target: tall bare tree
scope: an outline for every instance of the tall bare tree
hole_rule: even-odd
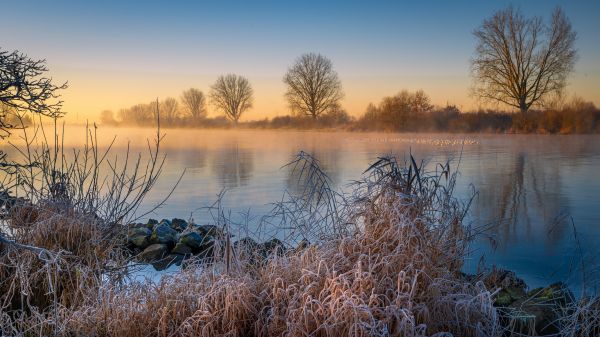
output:
[[[182,104],[193,119],[197,120],[206,118],[207,112],[205,104],[205,98],[204,93],[200,90],[195,88],[191,88],[183,92],[181,99]]]
[[[243,112],[252,107],[253,94],[253,90],[248,80],[241,76],[233,74],[229,74],[224,76],[220,76],[211,88],[210,96],[211,102],[217,109],[221,111],[231,120],[237,123]]]
[[[339,102],[343,97],[342,86],[337,74],[333,69],[333,65],[331,61],[322,55],[313,53],[309,53],[303,55],[298,58],[293,66],[289,68],[283,80],[287,86],[287,90],[285,95],[292,110],[295,112],[307,115],[316,118],[323,113],[339,107]]]
[[[174,123],[177,119],[179,114],[179,110],[178,103],[176,99],[172,97],[165,98],[160,104],[160,112],[161,116],[165,121],[169,125]]]
[[[559,7],[554,11],[549,25],[539,17],[525,18],[520,11],[509,7],[496,13],[473,32],[477,40],[475,55],[471,62],[475,85],[474,94],[483,99],[500,102],[519,109],[525,114],[533,104],[542,105],[545,95],[562,90],[566,85],[566,78],[573,69],[577,54],[574,46],[576,35],[563,11]]]
[[[26,55],[17,51],[11,52],[0,50],[0,104],[17,112],[30,112],[52,117],[57,117],[62,115],[61,109],[63,103],[60,99],[59,91],[67,87],[66,83],[56,85],[51,78],[44,76],[48,71],[45,60],[35,60],[30,58]],[[1,122],[5,118],[0,118],[0,130],[5,132],[13,126]]]

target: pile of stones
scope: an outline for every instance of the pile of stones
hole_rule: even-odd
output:
[[[193,257],[210,260],[214,257],[216,244],[223,248],[228,235],[232,243],[235,252],[245,251],[251,253],[253,259],[267,258],[271,253],[284,254],[287,250],[283,242],[275,238],[259,244],[251,238],[246,237],[236,241],[231,240],[233,236],[226,233],[219,227],[212,225],[197,225],[178,218],[157,220],[151,219],[145,223],[133,223],[128,225],[127,229],[128,247],[138,262],[152,264],[156,270],[163,270],[174,264],[179,265],[185,260]],[[303,242],[299,247],[304,247],[308,244]]]

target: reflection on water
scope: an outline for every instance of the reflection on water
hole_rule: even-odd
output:
[[[228,189],[246,186],[252,176],[253,164],[253,160],[252,152],[247,149],[241,148],[240,145],[237,141],[233,141],[224,144],[223,149],[217,153],[213,153],[212,168],[212,174],[218,178],[222,188]]]
[[[167,158],[161,179],[146,200],[143,211],[163,199],[185,169],[185,175],[170,200],[154,213],[155,217],[193,217],[197,223],[208,223],[212,218],[201,208],[213,203],[221,189],[227,189],[223,205],[231,209],[233,218],[250,209],[252,214],[259,216],[271,210],[269,203],[280,200],[285,189],[298,193],[298,180],[291,167],[284,167],[301,149],[317,157],[335,188],[347,190],[349,181],[359,179],[362,173],[379,155],[394,154],[402,161],[411,152],[419,162],[422,158],[432,164],[452,160],[451,167],[461,166],[456,195],[466,200],[471,194],[470,184],[478,191],[467,220],[474,225],[490,225],[489,233],[497,244],[495,248],[486,238],[473,243],[471,258],[466,265],[466,269],[475,269],[480,256],[484,254],[487,261],[515,270],[534,286],[558,279],[578,281],[578,276],[569,272],[573,260],[577,258],[571,216],[583,247],[591,255],[600,254],[600,246],[596,244],[600,238],[600,209],[597,197],[600,193],[600,180],[597,176],[600,165],[600,136],[480,135],[348,133],[342,132],[177,130],[167,130],[164,146]],[[135,151],[144,151],[146,138],[153,136],[151,130],[133,129],[99,129],[106,144],[114,134],[120,135],[114,149],[123,156],[128,141]],[[77,129],[70,129],[65,142],[69,147],[80,144],[83,131],[78,135]]]

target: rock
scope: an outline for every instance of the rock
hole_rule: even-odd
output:
[[[193,254],[192,248],[180,241],[180,242],[177,243],[171,252],[172,254],[191,255]]]
[[[171,221],[171,228],[172,228],[181,233],[182,232],[188,227],[188,223],[184,220],[183,219],[173,218]]]
[[[295,254],[299,253],[306,249],[310,247],[310,243],[307,239],[303,239],[293,251],[294,255]]]
[[[152,266],[158,271],[164,270],[168,268],[173,265],[181,265],[181,264],[184,259],[184,255],[176,254],[168,254],[168,255],[161,259],[152,263]]]
[[[507,307],[512,303],[519,300],[524,299],[527,295],[526,291],[527,287],[526,283],[522,279],[518,278],[514,272],[500,269],[494,269],[484,276],[483,281],[487,288],[493,291],[499,288],[501,289],[497,294],[495,301],[495,305],[499,307]]]
[[[532,290],[527,294],[529,298],[533,298],[537,300],[544,301],[548,302],[549,301],[563,308],[568,306],[576,300],[574,295],[563,282],[558,282],[550,285],[544,288],[537,288]]]
[[[283,255],[285,252],[285,247],[282,241],[278,239],[274,238],[270,240],[263,243],[262,242],[261,249],[262,251],[264,256],[267,257],[272,254],[274,253],[278,255]]]
[[[202,245],[200,246],[198,256],[201,258],[206,259],[210,259],[212,258],[214,254],[215,240],[212,236],[207,236],[203,238]]]
[[[260,246],[256,241],[251,238],[247,237],[246,237],[234,242],[234,250],[238,251],[243,250],[248,251],[252,251],[256,250]]]
[[[237,255],[239,259],[247,262],[253,264],[258,261],[262,259],[262,254],[260,250],[260,245],[256,241],[249,237],[245,237],[237,241],[233,244],[234,251]]]
[[[144,249],[150,245],[150,243],[152,232],[150,229],[143,227],[134,227],[129,231],[128,236],[128,242],[137,248]]]
[[[182,243],[186,245],[196,252],[199,251],[203,243],[204,238],[199,234],[196,232],[187,232],[189,233],[182,234],[179,239],[179,243]]]
[[[153,231],[151,237],[151,242],[156,243],[167,244],[171,246],[171,247],[175,245],[178,240],[178,233],[167,224],[162,222],[156,226]]]
[[[558,322],[560,312],[567,308],[567,306],[573,303],[575,299],[574,296],[564,283],[559,282],[544,288],[538,288],[529,292],[526,297],[511,304],[509,308],[513,309],[512,316],[517,317],[516,323],[517,332],[525,333],[529,333],[532,327],[537,335],[544,335],[557,334],[559,331]]]
[[[138,255],[137,256],[138,261],[147,263],[151,263],[159,260],[166,256],[169,250],[167,244],[153,244],[148,246],[145,250]]]
[[[211,236],[220,239],[224,239],[226,234],[223,229],[220,228],[214,225],[202,225],[197,227],[197,231],[203,236]]]

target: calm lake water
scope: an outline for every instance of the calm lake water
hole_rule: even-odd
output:
[[[600,136],[512,135],[404,134],[287,131],[163,130],[166,135],[163,148],[167,158],[160,180],[147,198],[140,212],[147,210],[164,198],[184,171],[183,177],[170,199],[150,216],[157,218],[193,218],[196,223],[211,222],[211,216],[203,207],[211,205],[223,189],[227,190],[222,204],[231,211],[231,218],[242,220],[246,217],[243,213],[249,211],[251,216],[259,217],[272,209],[270,203],[281,199],[285,190],[293,187],[289,168],[281,168],[301,150],[314,154],[337,189],[348,188],[348,183],[361,177],[362,173],[378,156],[392,154],[402,160],[411,152],[418,161],[422,159],[435,163],[453,160],[451,166],[455,169],[460,161],[460,173],[456,196],[465,199],[471,196],[473,186],[477,192],[467,222],[476,226],[487,224],[494,225],[488,233],[493,240],[482,237],[473,243],[471,255],[465,267],[467,271],[474,271],[483,255],[487,264],[493,264],[513,270],[531,286],[543,285],[556,280],[564,280],[578,290],[582,281],[581,272],[577,270],[583,252],[587,272],[595,271],[593,257],[600,254]],[[148,129],[100,128],[99,132],[104,140],[118,136],[114,150],[116,155],[124,156],[126,142],[130,142],[134,152],[142,151],[153,131]],[[73,134],[83,134],[82,128],[69,128],[66,146],[81,144]]]

